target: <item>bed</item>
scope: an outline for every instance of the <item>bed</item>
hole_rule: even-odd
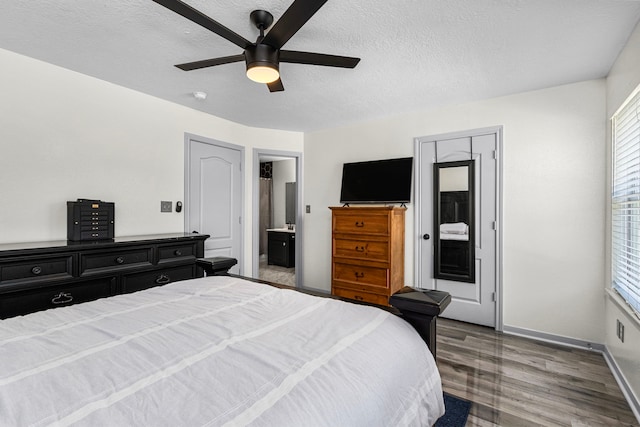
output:
[[[177,282],[143,291],[3,320],[0,325],[0,425],[30,426],[66,425],[108,426],[431,426],[444,412],[441,381],[432,355],[411,325],[387,311],[260,284],[231,276],[214,276]]]

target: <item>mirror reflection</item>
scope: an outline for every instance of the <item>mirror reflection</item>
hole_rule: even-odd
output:
[[[474,238],[475,234],[474,189],[474,164],[472,160],[434,164],[434,231],[435,278],[466,282],[475,282],[475,245]]]

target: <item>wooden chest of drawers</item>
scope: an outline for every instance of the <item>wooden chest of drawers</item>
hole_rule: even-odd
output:
[[[123,293],[133,292],[181,280],[203,276],[203,269],[196,265],[196,259],[204,257],[204,240],[209,236],[205,235],[179,233],[147,236],[121,237],[109,241],[87,242],[73,242],[63,241],[55,242],[4,244],[0,246],[0,319],[25,314],[36,311],[78,303]]]
[[[404,286],[404,222],[406,207],[331,207],[332,213],[332,294],[346,298],[384,305],[388,305],[389,297]]]

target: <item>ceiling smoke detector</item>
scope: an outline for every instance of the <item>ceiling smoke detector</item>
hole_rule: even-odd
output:
[[[193,96],[198,100],[205,100],[207,97],[207,93],[205,92],[199,91],[195,91],[197,92],[193,92]]]

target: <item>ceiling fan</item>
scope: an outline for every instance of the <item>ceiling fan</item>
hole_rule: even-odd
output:
[[[255,44],[180,0],[152,0],[169,9],[228,40],[244,50],[242,54],[209,59],[176,65],[180,69],[187,71],[230,63],[246,61],[246,74],[251,80],[261,83],[266,83],[271,92],[283,91],[284,87],[280,78],[279,69],[279,62],[317,65],[347,68],[354,68],[361,59],[358,58],[299,51],[281,50],[284,45],[328,0],[295,0],[265,36],[264,32],[273,22],[272,14],[263,10],[254,10],[250,15],[250,19],[260,32]]]

